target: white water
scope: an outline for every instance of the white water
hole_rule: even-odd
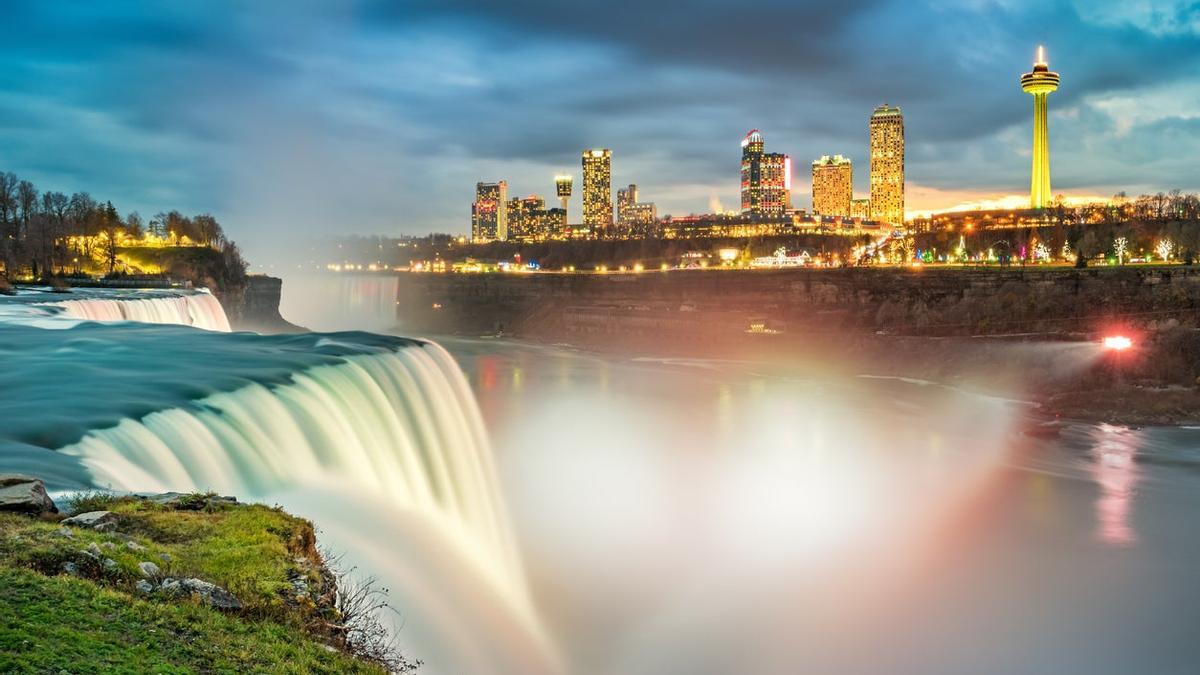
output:
[[[90,433],[60,451],[76,457],[94,475],[94,484],[127,491],[214,490],[254,499],[278,499],[303,514],[312,513],[336,545],[347,547],[355,561],[385,579],[395,595],[393,604],[403,610],[401,636],[413,656],[437,663],[426,672],[547,672],[554,669],[550,648],[533,609],[496,478],[491,452],[475,401],[453,359],[439,346],[428,343],[392,352],[346,356],[341,364],[316,366],[295,374],[290,383],[269,387],[253,383],[235,391],[210,395],[192,406],[167,409]]]
[[[63,316],[81,320],[107,322],[132,321],[145,323],[185,325],[213,331],[228,332],[232,329],[220,301],[206,291],[186,294],[128,298],[88,297],[43,304],[64,308]]]

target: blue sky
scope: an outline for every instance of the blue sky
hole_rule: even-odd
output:
[[[214,212],[253,257],[273,254],[281,233],[292,243],[321,232],[403,233],[466,232],[474,182],[507,178],[513,194],[551,194],[554,173],[579,171],[579,150],[594,146],[613,148],[615,184],[635,183],[665,213],[699,212],[736,205],[739,141],[751,127],[763,130],[769,150],[790,153],[797,167],[795,204],[809,206],[807,163],[823,153],[851,156],[858,188],[866,188],[867,118],[875,104],[899,104],[907,116],[909,205],[935,209],[974,197],[1027,191],[1031,104],[1016,82],[1042,42],[1064,85],[1051,99],[1052,174],[1055,192],[1105,194],[1200,186],[1200,2],[845,0],[838,2],[564,2],[560,0],[359,2],[121,2],[3,0],[0,4],[0,170],[14,171],[47,189],[85,190],[145,216],[166,208]]]

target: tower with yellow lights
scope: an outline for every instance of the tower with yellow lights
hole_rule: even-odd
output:
[[[1031,208],[1044,208],[1050,206],[1052,201],[1048,139],[1047,96],[1057,90],[1060,82],[1059,74],[1048,69],[1043,47],[1039,46],[1037,59],[1031,72],[1021,75],[1021,86],[1024,91],[1034,97],[1034,120],[1030,200]]]

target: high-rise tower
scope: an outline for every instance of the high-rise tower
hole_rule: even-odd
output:
[[[611,151],[607,149],[583,150],[582,156],[583,178],[583,221],[597,236],[606,233],[613,223],[613,210],[611,184]]]
[[[1049,71],[1048,64],[1045,60],[1043,47],[1039,46],[1037,58],[1032,71],[1021,75],[1021,86],[1023,91],[1034,96],[1034,123],[1032,157],[1030,206],[1037,209],[1048,207],[1052,202],[1048,137],[1047,96],[1057,90],[1060,80],[1059,73]]]
[[[905,143],[903,118],[900,108],[886,104],[876,108],[870,119],[870,204],[873,219],[885,223],[904,224]]]
[[[814,212],[824,216],[834,216],[849,217],[851,213],[851,205],[853,188],[852,165],[850,160],[841,155],[830,156],[825,155],[812,163],[812,202]]]
[[[573,185],[573,178],[569,175],[555,175],[556,193],[560,201],[563,217],[566,218],[568,213],[568,206],[569,200],[572,195]]]
[[[508,234],[507,205],[508,207],[507,186],[505,180],[494,183],[477,182],[475,201],[472,205],[472,228],[471,237],[473,242],[484,242],[496,240],[507,240]]]
[[[765,153],[763,135],[756,129],[748,133],[742,142],[741,183],[741,204],[743,214],[758,216],[780,217],[790,208],[791,168],[789,155],[778,153]]]

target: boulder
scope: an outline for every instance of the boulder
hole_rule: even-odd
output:
[[[42,480],[34,477],[20,474],[0,474],[0,511],[24,513],[36,515],[44,513],[57,513],[58,509],[48,495]]]
[[[80,514],[66,519],[62,522],[66,525],[70,525],[88,528],[103,532],[115,530],[118,520],[117,515],[110,511],[93,511]]]
[[[160,586],[160,590],[166,594],[177,596],[189,595],[207,605],[217,609],[232,610],[241,609],[242,605],[239,600],[228,591],[214,584],[195,578],[186,578],[180,579],[166,578]]]
[[[161,577],[161,569],[155,563],[148,561],[138,562],[138,567],[142,575],[150,579],[156,579]]]

